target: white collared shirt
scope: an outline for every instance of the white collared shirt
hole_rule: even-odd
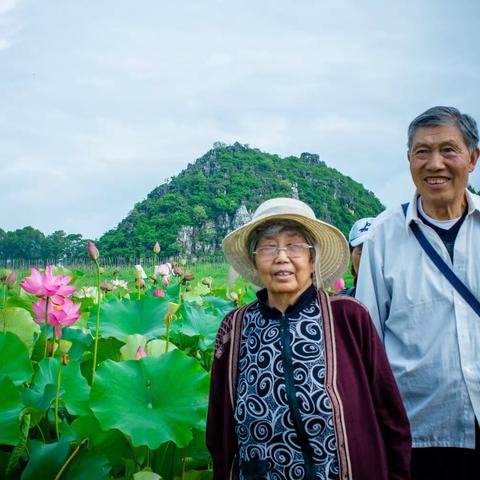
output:
[[[401,207],[381,213],[375,221],[375,225],[364,244],[355,297],[367,306],[382,339],[410,419],[414,447],[452,447],[475,448],[474,418],[480,419],[480,319],[432,262],[419,244],[408,225],[413,221],[417,223],[425,236],[443,259],[469,288],[475,297],[480,299],[480,197],[467,191],[468,213],[458,233],[454,248],[453,265],[445,246],[436,232],[419,219],[416,206],[418,193],[409,205],[406,218]]]

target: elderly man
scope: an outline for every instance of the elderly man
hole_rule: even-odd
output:
[[[381,214],[375,221],[375,227],[364,244],[356,295],[368,308],[382,339],[410,419],[413,439],[412,466],[412,479],[446,479],[455,480],[480,478],[480,447],[478,422],[480,418],[480,317],[474,310],[474,301],[467,301],[447,278],[453,272],[478,301],[480,294],[480,197],[467,191],[469,174],[474,170],[479,156],[477,124],[474,119],[452,107],[433,107],[413,120],[408,129],[408,160],[416,191],[413,201]],[[444,263],[440,269],[422,247],[413,230],[421,232]],[[444,272],[445,265],[451,270],[448,274]]]

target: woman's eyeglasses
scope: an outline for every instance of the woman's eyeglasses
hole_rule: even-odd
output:
[[[277,257],[282,250],[285,252],[288,258],[299,258],[305,255],[308,250],[313,248],[312,246],[305,243],[295,243],[285,246],[287,247],[267,246],[261,247],[252,253],[258,258],[265,259],[273,259]]]

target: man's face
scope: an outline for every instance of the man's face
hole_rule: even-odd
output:
[[[454,218],[461,215],[464,205],[465,189],[467,185],[469,173],[475,168],[479,153],[478,148],[470,154],[464,141],[461,133],[455,126],[420,127],[416,129],[408,156],[412,178],[422,198],[422,203],[426,213],[434,218]]]

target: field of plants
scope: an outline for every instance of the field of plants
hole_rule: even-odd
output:
[[[0,346],[0,478],[28,480],[132,479],[137,480],[210,479],[212,475],[209,455],[204,442],[210,371],[215,337],[220,321],[228,311],[255,298],[253,288],[239,280],[227,289],[228,266],[224,264],[190,265],[184,260],[158,265],[154,258],[150,266],[103,270],[96,247],[90,243],[89,252],[92,268],[81,270],[50,266],[25,272],[3,270],[1,279]]]

